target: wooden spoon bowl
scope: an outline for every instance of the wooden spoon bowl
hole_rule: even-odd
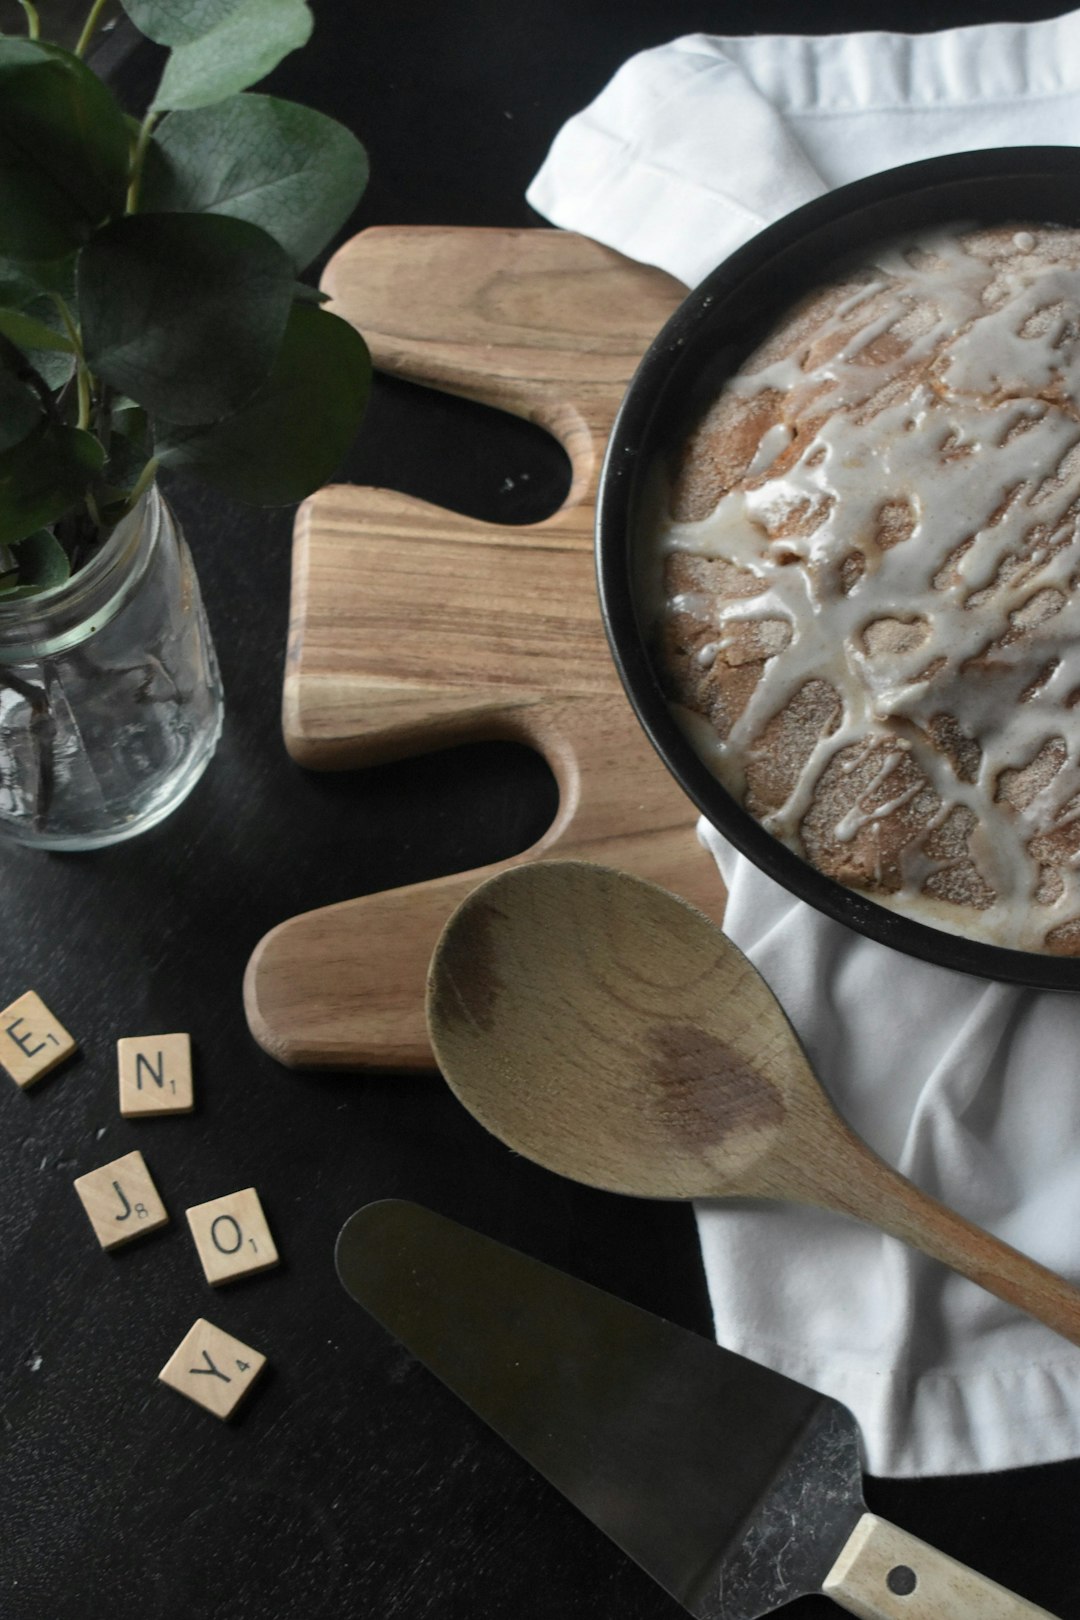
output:
[[[428,1031],[443,1074],[457,1096],[481,1124],[517,1152],[576,1181],[631,1195],[676,1198],[766,1196],[822,1207],[859,1218],[920,1248],[1080,1344],[1080,1291],[921,1192],[869,1149],[832,1108],[780,1006],[757,970],[713,923],[680,899],[629,874],[582,862],[552,861],[510,868],[474,890],[448,921],[431,960],[427,1001]]]

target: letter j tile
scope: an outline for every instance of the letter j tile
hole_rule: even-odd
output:
[[[141,1153],[134,1151],[76,1179],[74,1186],[103,1249],[111,1250],[158,1229],[168,1223],[169,1217]]]

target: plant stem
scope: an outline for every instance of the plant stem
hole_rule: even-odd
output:
[[[89,374],[84,364],[80,362],[77,372],[78,400],[78,417],[76,425],[78,429],[84,431],[88,429],[91,417],[91,394]]]
[[[82,350],[81,337],[74,319],[65,299],[57,292],[50,295],[64,325],[66,334],[75,351],[77,362],[85,363]]]
[[[38,755],[38,774],[33,816],[34,829],[40,831],[46,826],[54,788],[54,770],[53,747],[55,727],[45,686],[37,687],[13,673],[10,666],[0,670],[0,688],[6,687],[24,699],[30,710],[29,731]]]
[[[28,36],[32,41],[40,38],[40,23],[38,14],[32,0],[18,0],[27,18]]]
[[[113,391],[108,384],[103,384],[99,387],[96,405],[96,421],[93,429],[103,446],[108,446],[111,431],[112,417],[112,399]]]
[[[155,477],[159,462],[157,457],[151,457],[145,465],[127,498],[126,505],[126,510],[131,511]]]
[[[73,53],[77,57],[82,58],[86,52],[108,0],[94,0],[80,36]]]
[[[81,341],[81,335],[66,302],[61,295],[54,293],[52,298],[60,314],[67,334],[75,349],[78,398],[78,414],[77,427],[85,431],[90,425],[92,410],[92,378],[86,363]]]
[[[145,155],[158,114],[152,111],[147,113],[141,124],[132,159],[126,205],[126,214],[134,214],[137,208]]]

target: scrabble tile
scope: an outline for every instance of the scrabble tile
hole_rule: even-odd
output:
[[[228,1419],[266,1365],[266,1357],[204,1319],[198,1319],[159,1374],[159,1380],[221,1418]]]
[[[76,1179],[74,1185],[102,1247],[111,1250],[168,1224],[169,1217],[140,1152],[134,1151]]]
[[[76,1043],[34,991],[27,991],[0,1014],[0,1062],[16,1083],[23,1088],[28,1087],[62,1062],[76,1050]]]
[[[166,1035],[125,1037],[117,1040],[120,1113],[126,1117],[189,1113],[194,1107],[190,1038],[186,1032]]]
[[[186,1215],[208,1282],[214,1286],[273,1267],[279,1263],[278,1253],[266,1221],[256,1189],[252,1187],[187,1209]]]

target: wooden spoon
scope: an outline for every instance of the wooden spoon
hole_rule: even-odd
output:
[[[434,1051],[450,1087],[483,1126],[524,1156],[579,1182],[626,1194],[670,1198],[764,1196],[822,1207],[858,1218],[920,1249],[1080,1344],[1080,1291],[922,1192],[869,1149],[832,1108],[779,1004],[756,969],[710,920],[663,889],[622,872],[575,861],[549,861],[512,867],[475,889],[451,917],[436,947],[429,972],[427,1018]]]

